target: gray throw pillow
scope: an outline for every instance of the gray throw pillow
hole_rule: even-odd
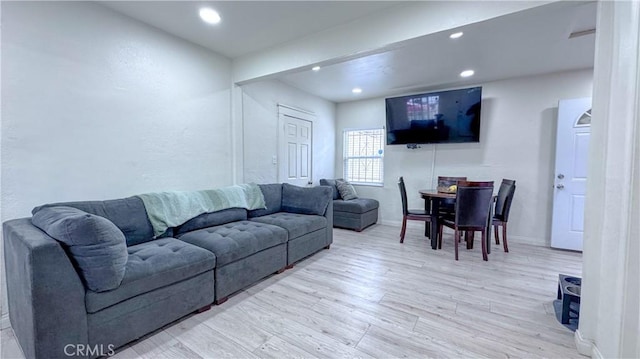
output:
[[[336,183],[336,187],[337,187],[340,194],[340,196],[343,200],[347,200],[356,199],[358,198],[355,188],[348,182],[337,178]]]
[[[324,215],[329,203],[332,199],[332,188],[327,186],[307,187],[303,187],[295,186],[284,182],[282,192],[282,210],[288,212],[293,213],[317,215]]]
[[[119,287],[124,277],[128,255],[125,237],[121,230],[106,218],[91,214],[72,207],[59,206],[42,208],[33,215],[32,223],[53,238],[62,243],[71,255],[74,264],[78,269],[87,288],[95,292],[107,291]]]

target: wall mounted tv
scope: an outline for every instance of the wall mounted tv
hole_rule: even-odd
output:
[[[479,142],[482,86],[462,89],[435,92],[390,98],[386,98],[386,128],[388,145],[405,144],[450,143]]]

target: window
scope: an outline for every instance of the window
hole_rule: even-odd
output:
[[[589,109],[580,116],[577,121],[574,127],[586,127],[591,125],[591,109]]]
[[[383,147],[384,129],[360,129],[358,130],[344,130],[344,178],[349,182],[360,184],[370,184],[383,185]]]
[[[437,114],[439,113],[439,96],[438,95],[434,96],[428,96],[424,97],[412,98],[407,101],[407,117],[410,121],[431,119],[435,119]]]

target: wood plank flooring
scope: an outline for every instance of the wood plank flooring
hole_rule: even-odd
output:
[[[558,274],[581,275],[582,254],[510,242],[510,253],[504,253],[501,246],[494,245],[488,262],[483,262],[479,242],[472,251],[460,246],[460,261],[454,261],[452,234],[446,234],[442,250],[432,251],[419,226],[408,228],[404,244],[399,243],[399,227],[376,225],[360,233],[336,229],[332,246],[299,263],[292,269],[270,277],[236,294],[225,303],[206,312],[189,316],[118,350],[115,358],[384,358],[398,357],[417,358],[431,357],[482,358],[514,357],[580,358],[574,346],[573,333],[556,321],[552,303],[555,298]],[[22,358],[22,354],[10,329],[2,331],[1,358]]]

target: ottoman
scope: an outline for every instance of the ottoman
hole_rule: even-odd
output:
[[[334,227],[361,231],[367,227],[376,223],[378,218],[378,213],[379,203],[376,199],[362,198],[348,200],[336,199],[333,200],[334,212],[333,216],[334,220]]]

